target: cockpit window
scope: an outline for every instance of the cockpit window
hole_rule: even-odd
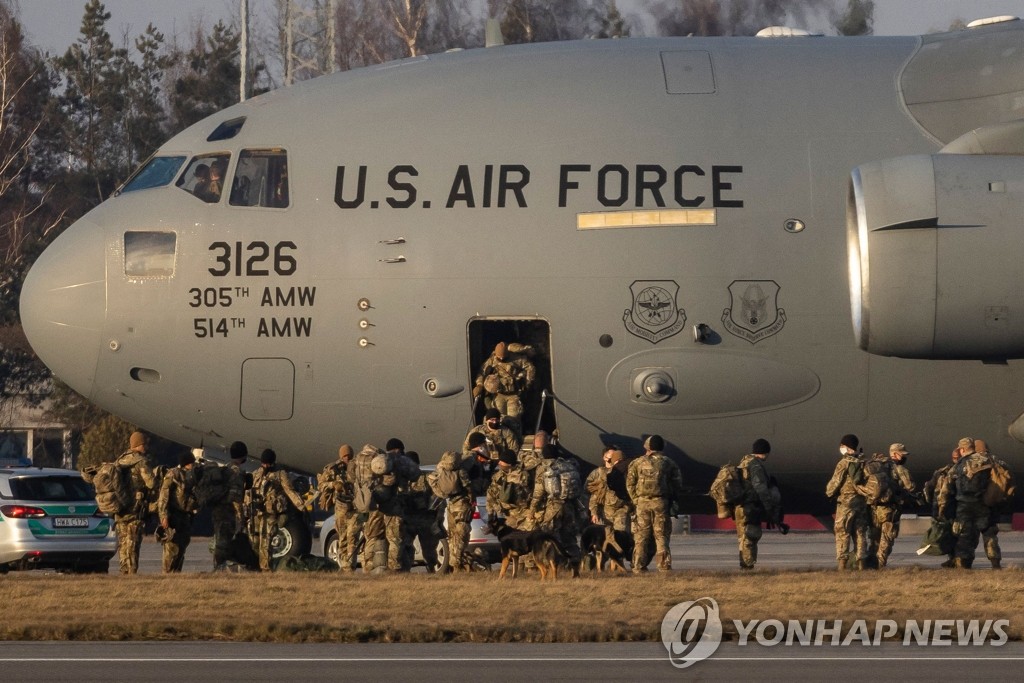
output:
[[[219,202],[222,196],[225,176],[230,158],[230,153],[218,153],[197,156],[193,157],[188,167],[177,182],[176,186],[187,191],[203,201],[209,203]]]
[[[174,273],[174,266],[176,242],[176,234],[172,232],[141,231],[124,232],[125,275],[129,277],[172,277]]]
[[[122,187],[120,193],[165,186],[172,181],[185,160],[186,156],[154,156],[134,173]]]
[[[284,149],[248,149],[240,152],[230,195],[229,203],[234,206],[284,208],[289,206],[289,196],[287,154]]]
[[[240,131],[246,120],[245,116],[225,121],[218,125],[216,129],[208,136],[207,141],[210,142],[229,139],[235,137]]]

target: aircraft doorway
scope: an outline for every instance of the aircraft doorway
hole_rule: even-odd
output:
[[[499,343],[504,343],[506,348],[506,361],[514,364],[520,382],[524,382],[530,365],[533,369],[533,381],[521,389],[519,396],[523,411],[519,417],[524,435],[532,434],[539,428],[550,433],[556,428],[556,422],[553,402],[550,397],[545,401],[542,396],[544,391],[552,392],[552,370],[550,328],[547,321],[539,319],[503,319],[473,319],[468,324],[468,337],[469,365],[472,375],[469,382],[475,387],[485,365]],[[489,403],[494,403],[495,394],[489,392],[485,389],[474,403],[473,424],[481,424]],[[491,379],[486,388],[494,389],[496,384]],[[508,402],[498,398],[500,410]]]

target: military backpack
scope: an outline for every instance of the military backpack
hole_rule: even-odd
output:
[[[327,465],[317,476],[317,489],[319,496],[319,504],[322,509],[326,511],[332,511],[334,508],[338,499],[337,492],[339,484],[344,485],[345,466],[339,462],[334,462]]]
[[[989,482],[982,498],[983,503],[989,507],[993,507],[1011,499],[1015,493],[1015,481],[1012,473],[1003,462],[993,457],[989,456],[992,463]]]
[[[737,465],[727,463],[721,467],[709,490],[710,497],[720,506],[724,507],[738,504],[742,501],[745,493],[743,481],[743,474]]]
[[[858,493],[863,496],[867,505],[885,505],[892,502],[895,497],[895,488],[892,475],[891,460],[886,454],[875,453],[863,464],[863,482],[857,486]]]
[[[200,507],[212,507],[222,502],[227,496],[229,492],[229,474],[228,469],[214,462],[208,462],[195,469],[196,484],[193,490],[194,495]]]
[[[647,498],[655,498],[663,496],[662,478],[664,464],[658,456],[643,456],[637,460],[635,465],[637,469],[636,492],[637,496]]]
[[[582,488],[579,472],[571,462],[562,458],[557,458],[551,462],[542,474],[542,480],[545,492],[549,499],[567,501],[577,499],[580,495]]]
[[[100,511],[108,515],[125,514],[134,506],[135,500],[134,492],[131,482],[131,474],[127,468],[119,465],[115,462],[105,462],[96,467],[86,469],[86,480],[91,482],[95,490],[97,505]]]
[[[352,470],[350,479],[353,485],[353,507],[355,511],[363,513],[377,510],[379,506],[377,500],[374,496],[374,489],[378,486],[380,479],[373,471],[372,462],[379,452],[368,446],[354,457],[350,464]]]
[[[458,465],[456,454],[452,450],[443,454],[435,471],[428,474],[427,481],[431,490],[438,498],[447,499],[462,492],[462,487],[457,473]]]

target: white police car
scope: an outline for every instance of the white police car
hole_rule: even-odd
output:
[[[111,558],[117,549],[112,519],[98,510],[92,486],[84,481],[78,471],[52,468],[22,467],[1,467],[0,472],[0,573],[18,569],[57,568],[80,572],[107,573]]]

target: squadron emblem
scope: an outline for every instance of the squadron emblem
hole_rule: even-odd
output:
[[[731,306],[723,310],[722,321],[728,332],[753,344],[776,334],[782,329],[786,321],[785,311],[777,306],[777,299],[780,287],[776,282],[767,280],[738,280],[732,282],[728,288],[731,299]]]
[[[623,318],[624,325],[630,333],[656,344],[662,340],[677,334],[683,329],[686,320],[685,311],[677,306],[676,302],[679,286],[675,281],[634,281],[630,287],[633,300],[632,308],[625,310]]]

